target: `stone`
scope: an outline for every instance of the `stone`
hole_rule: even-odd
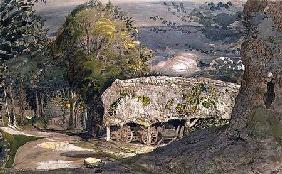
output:
[[[160,76],[156,77],[152,76],[126,80],[117,80],[103,93],[102,98],[104,105],[104,121],[105,125],[121,125],[130,122],[132,122],[146,126],[159,122],[166,122],[171,119],[183,119],[204,118],[211,117],[221,119],[230,119],[230,115],[240,86],[235,84],[206,78],[194,78],[172,77]]]
[[[84,165],[89,168],[91,168],[98,167],[102,162],[102,160],[100,159],[89,157],[90,158],[86,158],[84,161]]]

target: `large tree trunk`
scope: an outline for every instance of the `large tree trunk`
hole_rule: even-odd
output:
[[[245,70],[242,81],[242,85],[232,114],[232,120],[230,125],[229,134],[246,138],[254,133],[264,134],[272,134],[270,129],[274,126],[271,120],[282,120],[282,37],[282,2],[271,2],[250,0],[247,3],[244,10],[247,29],[248,33],[243,44],[241,49],[242,55],[242,60],[245,66]],[[266,123],[260,123],[263,125],[258,125],[259,119],[265,119]],[[258,132],[258,129],[265,129],[270,132]],[[267,113],[268,118],[263,118],[262,113]],[[276,126],[282,126],[282,124],[278,121]],[[279,136],[282,138],[282,128]]]
[[[102,126],[103,114],[103,104],[100,96],[98,96],[94,94],[93,95],[89,94],[87,102],[87,113],[86,128],[87,130],[92,136],[97,137],[100,135]]]
[[[242,45],[242,60],[246,68],[242,80],[242,84],[232,115],[230,126],[217,129],[208,129],[196,132],[178,141],[147,155],[143,156],[134,163],[134,165],[141,165],[151,171],[158,173],[243,173],[282,173],[282,67],[282,1],[268,2],[261,0],[250,0],[246,3],[244,11],[245,15],[246,35],[245,41]]]
[[[16,126],[16,122],[15,107],[14,97],[13,92],[13,88],[11,83],[10,82],[7,86],[7,100],[9,101],[8,104],[9,105],[11,106],[8,106],[9,110],[9,124],[13,126]]]
[[[10,124],[10,114],[9,103],[8,92],[6,86],[4,89],[4,93],[5,105],[6,115],[8,118],[8,124]]]
[[[35,118],[38,119],[36,118],[40,117],[40,103],[39,92],[36,88],[35,90],[35,97],[36,103]]]

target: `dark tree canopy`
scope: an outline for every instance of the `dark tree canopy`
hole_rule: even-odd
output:
[[[15,0],[6,0],[1,3],[0,12],[0,55],[2,59],[8,59],[12,58],[26,54],[30,54],[34,55],[37,52],[41,51],[43,47],[42,45],[45,40],[46,42],[46,31],[43,27],[43,21],[40,17],[36,15],[33,9],[34,1],[30,0],[29,1],[19,0],[21,1]]]

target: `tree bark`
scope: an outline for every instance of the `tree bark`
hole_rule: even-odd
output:
[[[73,129],[74,127],[74,116],[75,100],[75,94],[73,90],[70,90],[69,101],[70,106],[69,110],[70,109],[69,124],[69,129]]]
[[[89,97],[87,103],[87,117],[86,128],[87,130],[92,136],[97,137],[100,135],[102,129],[103,113],[103,105],[101,97],[97,95],[92,95],[92,97]]]
[[[14,100],[13,91],[12,84],[9,84],[8,87],[8,91],[10,98],[11,101],[10,106],[11,104],[10,109],[11,107],[10,114],[10,118],[11,122],[9,123],[13,126],[16,126],[16,121],[15,108],[15,104]]]
[[[230,125],[229,134],[246,138],[250,135],[249,129],[254,129],[250,127],[256,119],[254,113],[260,108],[261,108],[270,114],[273,119],[278,120],[282,120],[282,67],[282,39],[278,37],[281,35],[282,15],[281,11],[282,9],[282,2],[262,1],[249,0],[246,4],[244,10],[246,24],[248,33],[245,38],[245,40],[241,47],[243,65],[245,65],[245,71],[242,80],[241,88],[232,114],[232,119]],[[270,127],[267,122],[264,126]]]
[[[23,80],[21,78],[20,82],[19,91],[19,108],[20,120],[18,120],[19,123],[18,124],[22,125],[23,123],[25,109],[26,103],[25,91],[24,90]]]
[[[40,117],[40,105],[39,98],[39,94],[38,90],[35,90],[35,94],[36,106],[36,113],[35,111],[36,115],[35,113],[36,118]]]

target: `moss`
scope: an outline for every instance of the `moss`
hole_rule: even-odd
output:
[[[112,116],[116,115],[116,109],[118,105],[118,101],[116,101],[111,104],[108,112],[110,116]]]
[[[40,139],[42,138],[40,137],[29,136],[21,135],[13,135],[3,131],[1,131],[2,134],[4,139],[8,142],[9,146],[9,150],[8,154],[9,156],[8,160],[5,165],[6,168],[11,168],[14,162],[14,159],[17,151],[19,147],[20,147],[28,142],[33,141]]]
[[[129,96],[133,96],[133,93],[132,95],[130,91],[125,92],[127,91],[122,91],[121,93],[120,91],[120,96],[123,98]]]
[[[165,109],[171,110],[172,107],[174,103],[174,99],[172,98],[173,99],[169,99],[165,106]]]
[[[3,116],[3,120],[4,124],[3,122],[4,126],[8,126],[9,120],[8,116],[6,115]]]
[[[198,105],[200,102],[200,96],[202,93],[204,89],[204,84],[202,83],[199,84],[192,87],[192,88],[186,96],[184,96],[184,98],[188,104],[193,105]]]
[[[183,111],[185,107],[185,105],[180,103],[177,104],[175,109],[179,112]]]
[[[138,96],[136,97],[140,103],[141,101],[144,107],[149,105],[150,103],[151,105],[151,99],[147,96],[143,96],[145,95],[141,96]]]
[[[120,97],[110,105],[110,107],[108,111],[109,115],[112,116],[116,115],[116,110],[118,106],[120,103],[120,102],[123,98],[130,97],[135,98],[135,93],[133,91],[129,91],[130,90],[126,91],[121,91],[119,95]]]
[[[181,113],[183,114],[187,114],[196,113],[198,110],[200,105],[204,106],[204,107],[210,109],[208,108],[214,107],[216,106],[217,96],[217,92],[215,87],[214,86],[202,83],[201,83],[194,85],[187,93],[183,95],[183,103],[176,106],[176,110]]]
[[[208,109],[212,107],[215,107],[216,105],[215,101],[210,99],[206,99],[208,100],[204,100],[202,103],[203,106]]]
[[[278,142],[282,143],[282,124],[277,115],[264,107],[259,107],[254,109],[249,118],[247,125],[248,130],[250,135],[254,137],[261,138],[267,138],[271,137],[275,139]]]

